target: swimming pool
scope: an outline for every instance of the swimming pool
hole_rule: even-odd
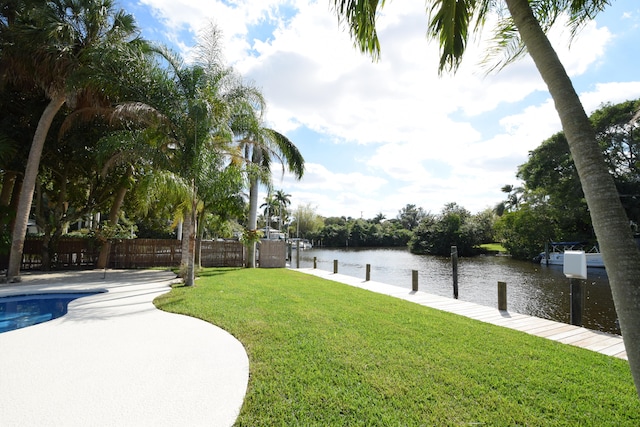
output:
[[[69,302],[82,297],[93,295],[100,292],[83,292],[81,293],[56,293],[10,296],[0,298],[0,333],[6,332],[30,326],[52,320],[66,314]]]

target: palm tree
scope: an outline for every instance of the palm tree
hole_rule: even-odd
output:
[[[282,228],[283,220],[287,216],[286,209],[291,203],[290,199],[291,195],[284,192],[284,190],[277,190],[274,197],[278,205],[278,214],[279,220],[278,218],[279,231]]]
[[[265,202],[259,207],[264,209],[263,217],[264,217],[266,233],[266,237],[270,238],[269,234],[271,227],[272,223],[272,219],[276,211],[278,206],[275,197],[269,192],[265,198]]]
[[[285,136],[272,129],[262,127],[259,120],[255,120],[255,115],[253,120],[249,121],[252,125],[244,128],[239,142],[244,149],[245,157],[249,163],[249,169],[248,173],[250,194],[249,201],[249,218],[247,227],[251,232],[257,229],[258,189],[260,183],[270,185],[272,156],[278,159],[282,165],[283,171],[286,167],[297,179],[301,179],[304,173],[304,159],[295,145]],[[248,249],[248,267],[255,268],[255,244],[251,244]]]
[[[58,111],[68,100],[72,101],[79,91],[88,89],[91,74],[95,69],[91,67],[100,62],[107,51],[122,50],[135,38],[136,30],[133,17],[121,11],[117,11],[113,0],[53,0],[42,3],[37,3],[31,8],[26,8],[16,15],[12,23],[3,28],[3,43],[0,62],[3,79],[41,88],[49,101],[41,116],[34,134],[27,162],[16,214],[16,220],[12,236],[12,244],[7,276],[9,280],[18,280],[25,237],[42,150],[51,124]]]
[[[430,13],[428,35],[439,41],[441,51],[440,70],[455,71],[462,59],[470,33],[480,30],[489,11],[506,3],[510,18],[502,20],[498,29],[498,46],[507,48],[507,58],[501,65],[505,65],[526,50],[530,55],[547,86],[553,99],[577,169],[606,267],[617,312],[636,388],[640,392],[640,254],[633,238],[629,223],[590,122],[570,79],[545,33],[561,13],[568,11],[574,30],[610,3],[606,0],[550,0],[534,2],[527,0],[506,0],[499,2],[488,0],[429,0],[427,8]],[[347,23],[353,38],[362,51],[378,57],[381,48],[376,33],[377,6],[383,7],[384,1],[355,0],[334,0],[336,14]]]
[[[241,79],[233,69],[211,60],[211,55],[196,65],[185,67],[179,58],[163,48],[155,49],[167,63],[173,80],[173,102],[165,113],[171,125],[171,134],[166,136],[174,141],[174,170],[190,187],[190,195],[183,205],[184,228],[188,237],[183,240],[183,265],[186,269],[186,285],[193,284],[194,274],[197,220],[199,210],[203,207],[202,189],[209,180],[207,173],[215,173],[210,164],[207,155],[212,152],[238,157],[237,148],[232,147],[234,123],[248,111],[252,114],[256,92],[242,83]]]
[[[372,219],[372,223],[377,224],[381,224],[386,218],[386,216],[381,212],[380,212]]]

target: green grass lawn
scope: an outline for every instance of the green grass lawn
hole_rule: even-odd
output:
[[[480,245],[480,247],[488,251],[503,253],[506,253],[507,251],[502,244],[498,243],[488,243]]]
[[[224,328],[244,343],[250,360],[250,379],[246,397],[236,426],[460,426],[471,425],[504,426],[640,426],[640,405],[626,361],[476,321],[290,270],[278,269],[209,269],[202,272],[194,288],[178,287],[154,301],[159,308],[200,318]]]

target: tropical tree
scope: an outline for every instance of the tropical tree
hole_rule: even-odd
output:
[[[277,212],[278,208],[278,204],[275,198],[275,196],[270,193],[268,193],[264,200],[266,201],[259,207],[263,209],[263,216],[265,224],[265,229],[266,227],[268,233],[272,225],[273,218]]]
[[[507,195],[507,199],[499,203],[494,210],[500,217],[503,213],[512,211],[517,210],[522,200],[524,188],[515,186],[510,184],[502,186],[501,191]]]
[[[371,221],[372,223],[377,224],[381,224],[386,218],[386,217],[383,213],[379,212]]]
[[[257,206],[259,183],[266,184],[270,189],[271,183],[271,165],[274,157],[281,163],[283,173],[287,168],[297,179],[301,179],[304,173],[304,158],[295,145],[284,135],[272,129],[264,127],[259,116],[258,111],[254,110],[253,114],[243,117],[240,121],[243,127],[238,127],[239,142],[244,152],[244,157],[248,163],[249,199],[249,216],[247,228],[251,233],[257,229]],[[255,243],[251,243],[248,248],[248,267],[255,268]]]
[[[629,361],[637,390],[640,395],[640,252],[634,241],[629,223],[591,125],[572,82],[545,33],[562,13],[567,12],[574,31],[587,20],[592,18],[608,4],[608,0],[544,0],[532,2],[528,0],[429,0],[426,7],[429,14],[428,35],[439,42],[441,53],[439,71],[456,71],[462,59],[470,36],[481,29],[491,11],[503,12],[505,4],[508,14],[502,14],[497,33],[497,46],[508,55],[498,66],[505,65],[527,50],[533,60],[553,99],[577,169],[606,267]],[[379,56],[380,46],[376,31],[377,9],[385,4],[384,0],[334,0],[336,13],[347,25],[353,38],[362,51],[372,54],[375,59]]]
[[[310,238],[318,233],[325,224],[324,220],[316,212],[316,207],[315,207],[309,203],[297,206],[293,214],[294,221],[291,227],[291,234],[298,238]],[[343,243],[346,240],[342,239]]]
[[[414,232],[413,236],[409,242],[409,250],[414,253],[446,256],[450,253],[451,246],[457,246],[458,253],[463,256],[469,256],[475,254],[474,248],[481,243],[480,238],[481,233],[475,227],[471,213],[466,209],[454,203],[448,203],[439,215],[430,215],[424,218]]]
[[[398,212],[397,218],[405,229],[410,230],[410,231],[416,228],[424,218],[428,216],[427,212],[424,211],[424,209],[413,204],[408,204]]]
[[[540,254],[541,250],[547,242],[563,237],[560,232],[548,205],[540,203],[541,204],[526,203],[518,210],[504,213],[497,221],[495,225],[496,233],[500,241],[512,257],[516,259],[531,260]],[[573,236],[568,236],[571,241]]]
[[[549,237],[554,240],[575,241],[591,241],[595,244],[595,237],[587,204],[580,183],[579,177],[563,132],[559,132],[544,141],[535,149],[530,151],[527,162],[519,166],[517,175],[524,183],[523,198],[531,211],[544,212],[545,222],[541,222],[539,226],[554,230],[555,235]],[[640,142],[640,136],[637,132],[638,119],[633,119],[640,105],[640,101],[627,101],[616,105],[606,104],[591,114],[590,119],[596,132],[596,138],[603,152],[629,220],[634,225],[640,223],[640,217],[638,195],[640,195],[640,172],[637,167],[637,154]],[[515,237],[517,233],[512,229],[508,234]],[[539,234],[549,234],[547,230],[541,229]]]
[[[197,219],[202,201],[200,194],[209,173],[215,172],[210,167],[208,153],[226,151],[231,141],[231,132],[229,126],[232,106],[227,85],[228,79],[234,78],[233,70],[225,67],[214,67],[207,69],[200,65],[185,66],[180,58],[167,50],[160,47],[156,50],[168,64],[168,71],[173,82],[172,96],[173,104],[163,111],[170,128],[165,137],[173,148],[171,169],[175,172],[175,185],[181,188],[182,201],[179,205],[180,214],[184,221],[185,238],[183,238],[181,263],[187,286],[193,285],[195,277],[195,262]]]
[[[284,219],[286,219],[287,215],[287,208],[291,203],[290,199],[291,195],[284,192],[284,190],[276,190],[274,197],[277,203],[278,207],[278,227],[282,232],[282,227]]]
[[[123,51],[132,45],[137,35],[133,17],[120,10],[116,10],[114,0],[53,0],[44,3],[25,2],[2,28],[2,46],[0,61],[3,80],[24,84],[29,87],[37,87],[42,90],[49,102],[42,113],[35,131],[25,170],[17,208],[16,219],[12,235],[12,245],[7,275],[9,280],[15,280],[19,275],[25,236],[43,147],[52,121],[62,106],[68,101],[74,101],[79,93],[92,89],[91,74],[99,69],[103,58],[112,56],[105,53],[115,50]],[[103,89],[95,88],[97,94]]]

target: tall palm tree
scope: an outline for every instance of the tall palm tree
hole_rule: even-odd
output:
[[[185,284],[193,284],[194,274],[197,218],[199,207],[203,206],[202,189],[208,180],[207,173],[216,172],[210,166],[207,154],[214,151],[221,154],[236,155],[236,150],[230,145],[233,141],[233,124],[238,116],[244,116],[243,111],[250,111],[254,103],[255,94],[253,90],[244,85],[241,79],[234,70],[208,57],[203,61],[191,66],[184,66],[179,58],[162,47],[156,50],[167,63],[169,71],[173,77],[174,92],[171,98],[173,102],[165,113],[172,124],[169,138],[173,138],[175,144],[173,169],[190,187],[190,199],[183,204],[184,226],[187,238],[183,240],[183,266],[186,270]]]
[[[265,202],[259,207],[264,209],[263,212],[265,224],[265,228],[267,231],[267,238],[270,238],[269,234],[271,227],[272,223],[272,219],[274,215],[277,210],[277,203],[275,197],[269,192],[265,198]]]
[[[428,35],[439,42],[441,51],[440,70],[455,71],[462,59],[470,34],[481,29],[489,12],[505,5],[509,13],[498,28],[498,46],[507,48],[506,64],[526,50],[533,60],[553,99],[577,169],[606,267],[629,361],[637,390],[640,395],[640,254],[633,238],[629,223],[590,122],[570,79],[545,33],[562,12],[568,12],[574,30],[609,4],[608,0],[544,0],[533,2],[526,0],[427,0],[427,9],[430,13]],[[339,17],[346,22],[355,41],[362,51],[371,53],[376,59],[381,51],[376,32],[377,8],[384,6],[384,1],[356,0],[335,0],[335,10]]]
[[[286,209],[291,203],[290,199],[291,195],[284,192],[284,190],[277,190],[274,197],[278,205],[278,217],[279,215],[278,223],[280,231],[282,228],[283,219],[286,217]]]
[[[287,137],[272,129],[263,127],[259,119],[251,121],[253,125],[242,129],[240,143],[244,150],[244,155],[249,163],[250,168],[248,173],[249,181],[249,210],[248,229],[255,231],[257,227],[258,191],[260,182],[270,186],[272,156],[281,163],[284,174],[285,168],[292,172],[297,179],[301,179],[304,173],[304,158],[298,149]],[[255,268],[255,244],[251,244],[248,249],[248,267]]]
[[[52,121],[62,106],[69,100],[73,101],[79,91],[90,87],[90,78],[94,66],[100,62],[108,50],[122,50],[136,38],[136,27],[132,16],[116,9],[114,0],[54,0],[41,3],[33,2],[34,6],[21,9],[11,24],[3,28],[3,45],[0,54],[0,67],[4,81],[24,82],[31,87],[35,85],[42,89],[49,101],[41,116],[34,134],[27,162],[16,214],[16,220],[12,236],[12,244],[7,276],[9,280],[16,280],[19,276],[24,242],[42,150]]]

